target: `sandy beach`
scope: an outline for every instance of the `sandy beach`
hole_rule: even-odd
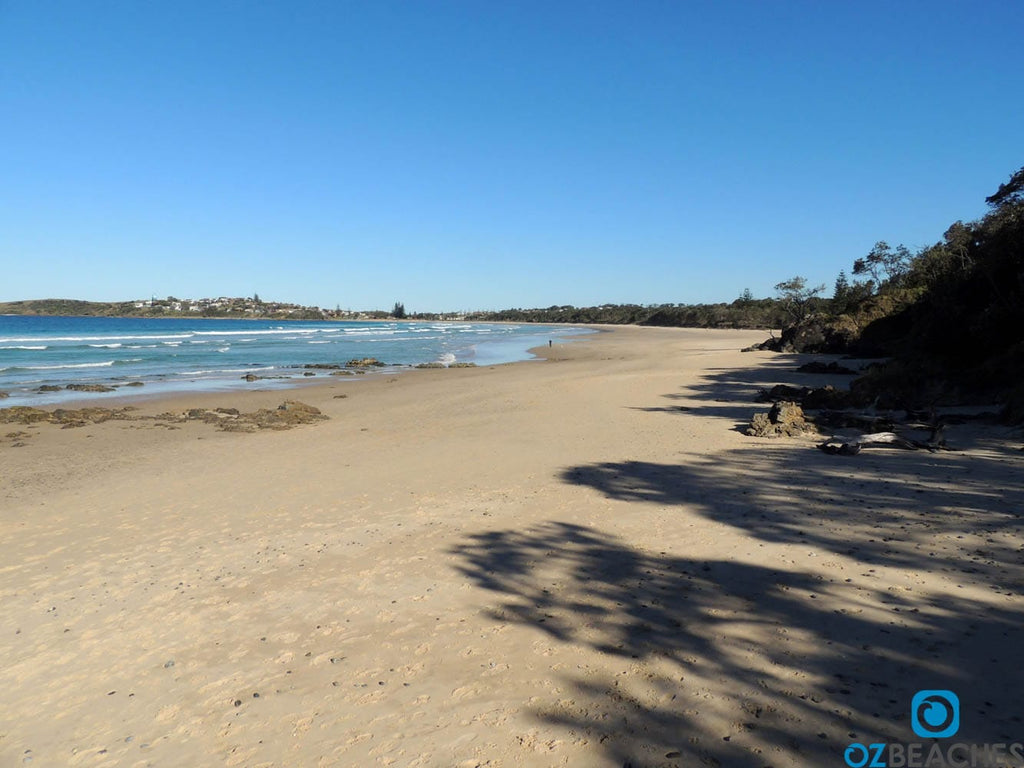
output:
[[[911,732],[911,697],[922,688],[955,690],[963,704],[958,742],[1024,742],[1024,541],[1024,462],[1019,431],[951,425],[946,437],[959,451],[933,453],[877,447],[850,458],[815,451],[815,437],[769,440],[745,436],[757,390],[779,383],[837,383],[833,377],[796,374],[799,356],[738,350],[764,338],[763,332],[618,328],[541,351],[548,360],[474,369],[420,370],[396,376],[325,378],[293,391],[209,394],[135,403],[142,415],[199,407],[272,408],[290,398],[319,408],[329,419],[285,431],[230,433],[201,422],[113,421],[70,429],[52,425],[4,425],[0,440],[0,766],[633,766],[737,766],[741,768],[842,765],[848,743],[922,741]]]

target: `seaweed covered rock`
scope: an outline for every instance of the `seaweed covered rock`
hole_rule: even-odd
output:
[[[239,419],[252,422],[258,429],[285,429],[326,419],[320,410],[312,406],[296,401],[286,401],[275,410],[262,409],[250,414],[242,414]]]
[[[353,359],[346,362],[346,367],[351,368],[384,367],[388,364],[380,361],[375,358],[369,357],[371,358]]]
[[[16,423],[20,424],[47,423],[59,424],[65,427],[78,427],[113,420],[126,420],[132,418],[129,414],[135,408],[128,407],[116,409],[92,407],[79,409],[69,409],[59,408],[52,411],[26,406],[17,406],[0,410],[0,423]]]

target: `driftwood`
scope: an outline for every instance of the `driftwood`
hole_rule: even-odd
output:
[[[925,449],[933,452],[937,450],[958,450],[948,446],[943,435],[943,426],[938,426],[932,430],[932,434],[927,441],[910,440],[900,436],[893,432],[882,432],[852,437],[833,436],[816,447],[829,454],[848,455],[857,455],[864,447],[876,445],[887,445],[910,450]]]
[[[834,436],[818,445],[819,449],[827,453],[845,455],[856,455],[863,447],[873,445],[888,445],[913,450],[917,447],[913,442],[899,436],[892,432],[883,432],[855,437],[840,437]]]

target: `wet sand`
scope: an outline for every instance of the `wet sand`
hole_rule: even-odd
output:
[[[228,433],[202,422],[112,421],[67,430],[55,425],[1,425],[0,444],[0,765],[65,766],[751,766],[841,765],[849,742],[912,742],[910,699],[920,689],[953,689],[963,704],[958,742],[1024,742],[1020,648],[1024,647],[1024,457],[1018,432],[952,426],[946,434],[957,453],[871,449],[855,457],[828,456],[814,449],[815,437],[769,440],[744,436],[758,389],[778,383],[836,382],[793,372],[802,357],[738,350],[764,338],[761,332],[620,328],[542,351],[550,360],[476,369],[422,370],[396,376],[323,379],[295,391],[209,395],[137,402],[138,416],[222,406],[249,411],[295,399],[319,408],[329,420],[284,431]]]

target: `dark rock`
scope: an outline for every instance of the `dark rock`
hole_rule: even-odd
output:
[[[472,362],[455,362],[448,365],[449,368],[468,368],[477,367],[476,363]]]
[[[756,401],[761,402],[777,402],[782,400],[801,401],[806,394],[810,391],[808,387],[798,387],[782,384],[778,384],[767,390],[761,390],[757,396]]]
[[[833,430],[847,428],[855,428],[867,433],[872,433],[894,431],[897,422],[890,418],[858,413],[834,410],[823,410],[815,416],[815,423]]]
[[[352,371],[346,370],[338,370],[333,372],[329,375],[334,376],[350,376],[354,375]]]
[[[809,410],[833,409],[846,407],[850,400],[849,392],[835,389],[832,385],[810,390],[800,399],[802,407]]]
[[[242,379],[248,382],[258,381],[261,377],[251,373],[243,376]]]
[[[124,384],[124,386],[129,387],[140,387],[144,386],[144,382],[140,381],[134,381]]]
[[[371,357],[372,358],[353,359],[349,360],[345,365],[349,368],[383,367],[387,365],[387,364]]]
[[[0,391],[0,399],[4,399],[9,397],[9,393],[2,391]]]
[[[318,363],[316,364],[305,364],[303,367],[306,369],[331,370],[341,369],[341,364],[332,364]]]
[[[762,351],[778,351],[782,340],[773,336],[763,342],[751,345],[751,346],[741,349],[741,352]]]
[[[418,369],[441,369],[445,368],[445,364],[438,362],[429,362],[425,363],[421,363],[414,366]]]
[[[303,374],[304,377],[311,377],[316,376],[316,373],[312,371],[305,371]]]
[[[56,392],[61,391],[62,388],[60,386],[52,385],[42,385],[36,389],[36,392],[42,393],[51,392]]]
[[[849,375],[857,375],[858,372],[841,365],[834,361],[827,363],[823,363],[819,361],[812,361],[798,367],[796,371],[805,373],[826,374]]]
[[[70,384],[65,387],[66,390],[99,393],[116,391],[116,388],[111,386],[96,384]]]

